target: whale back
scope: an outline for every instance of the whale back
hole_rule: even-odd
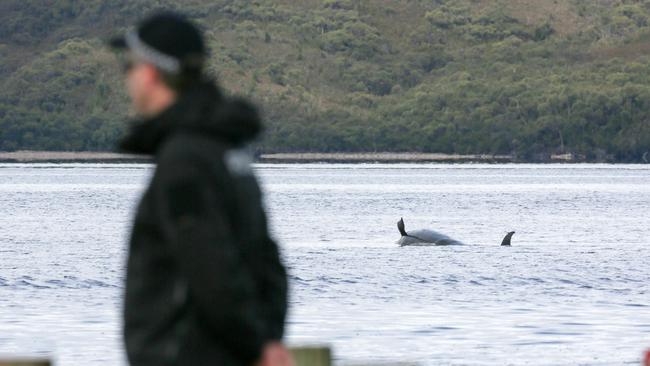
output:
[[[446,235],[432,230],[416,230],[408,233],[406,232],[403,218],[400,218],[397,224],[398,229],[402,237],[396,242],[401,246],[435,246],[458,245],[463,245],[463,243],[453,239]],[[515,232],[513,231],[507,234],[502,241],[501,246],[511,246],[511,239]]]
[[[406,235],[402,236],[397,243],[401,246],[429,246],[434,245],[438,246],[449,245],[462,245],[463,243],[453,239],[448,236],[438,232],[431,230],[416,230],[410,232]]]

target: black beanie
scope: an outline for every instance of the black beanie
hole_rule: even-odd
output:
[[[181,15],[170,12],[161,12],[146,18],[138,25],[137,29],[115,38],[110,41],[111,48],[129,50],[142,59],[153,64],[164,71],[173,74],[179,73],[186,69],[201,70],[206,54],[206,50],[201,33],[195,25]]]

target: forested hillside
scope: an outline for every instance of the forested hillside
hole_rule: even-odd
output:
[[[4,0],[0,2],[0,150],[110,150],[127,126],[128,102],[121,87],[121,75],[113,54],[103,46],[107,39],[151,11],[164,8],[185,12],[205,29],[212,55],[209,70],[229,92],[253,98],[263,108],[267,131],[258,148],[264,152],[403,151],[472,154],[513,154],[521,160],[543,160],[551,154],[574,153],[595,160],[640,162],[650,147],[650,0],[267,0],[186,0],[181,2],[168,0]]]

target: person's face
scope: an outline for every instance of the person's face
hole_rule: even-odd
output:
[[[137,114],[147,115],[149,111],[151,102],[152,94],[158,80],[157,70],[150,64],[131,59],[125,65],[126,87],[132,102],[132,106]]]

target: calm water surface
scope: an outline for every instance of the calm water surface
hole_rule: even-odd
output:
[[[291,309],[287,338],[291,344],[331,343],[339,364],[388,363],[392,362],[435,365],[639,365],[642,350],[650,346],[650,213],[650,167],[619,165],[258,165],[257,170],[264,188],[272,230],[281,243],[291,278]],[[153,170],[150,165],[7,165],[0,165],[0,355],[51,355],[59,365],[125,365],[120,336],[120,310],[126,243],[134,206]],[[426,228],[438,230],[468,244],[461,247],[397,247],[399,236],[395,223],[403,216],[408,230]],[[516,230],[512,248],[499,247],[503,235]]]

